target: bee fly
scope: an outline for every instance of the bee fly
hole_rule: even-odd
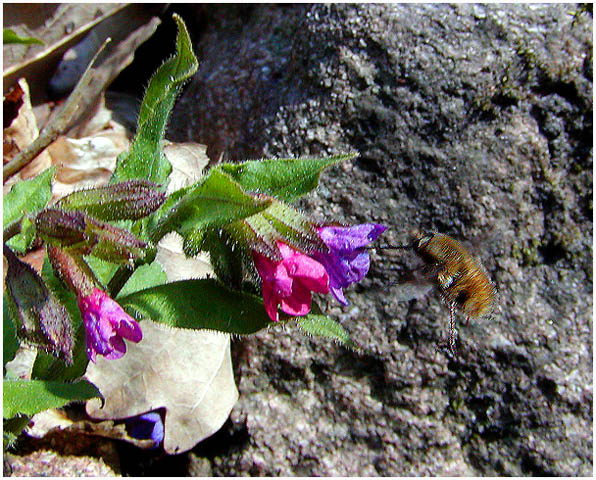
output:
[[[479,318],[491,312],[495,301],[495,289],[481,265],[467,250],[460,242],[447,235],[434,232],[413,233],[413,240],[411,244],[402,246],[381,246],[375,248],[384,249],[412,249],[425,263],[423,278],[418,278],[415,283],[424,284],[431,284],[438,289],[450,312],[450,321],[448,345],[452,353],[456,356],[455,341],[455,313],[458,308],[466,317],[466,324],[472,318]]]

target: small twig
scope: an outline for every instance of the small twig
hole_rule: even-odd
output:
[[[125,284],[133,274],[134,270],[126,265],[121,265],[112,277],[107,286],[107,290],[111,296],[116,297]]]
[[[49,145],[70,128],[81,112],[81,104],[88,104],[92,99],[88,98],[83,99],[87,88],[94,78],[94,71],[93,67],[99,55],[111,40],[108,37],[95,54],[79,81],[60,111],[33,142],[20,152],[8,163],[3,168],[3,180],[6,181],[8,177],[16,173],[29,163]]]

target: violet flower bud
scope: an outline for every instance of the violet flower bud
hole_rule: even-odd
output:
[[[5,280],[7,305],[14,321],[17,335],[21,339],[61,359],[70,365],[73,361],[73,338],[70,315],[64,306],[53,294],[36,271],[29,265],[19,259],[8,247],[4,245],[4,256],[7,262],[7,268]]]

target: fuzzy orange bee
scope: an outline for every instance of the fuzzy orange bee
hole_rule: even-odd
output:
[[[423,282],[430,283],[438,289],[450,311],[449,347],[452,353],[456,355],[455,342],[455,312],[458,308],[466,317],[466,323],[472,318],[477,318],[489,314],[493,309],[496,294],[495,287],[489,279],[480,262],[475,259],[461,243],[450,236],[434,232],[413,233],[414,240],[410,245],[393,247],[387,246],[379,248],[411,248],[426,264]],[[419,278],[417,283],[422,283]]]

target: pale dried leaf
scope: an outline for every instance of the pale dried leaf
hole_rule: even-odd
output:
[[[137,415],[160,408],[165,408],[164,437],[164,449],[168,454],[180,453],[191,449],[200,441],[216,432],[226,420],[238,397],[233,377],[228,335],[213,332],[175,329],[146,320],[142,322],[143,340],[137,344],[128,343],[127,355],[118,360],[107,360],[98,356],[96,364],[89,364],[85,377],[98,387],[106,399],[102,409],[99,398],[87,401],[87,413],[94,418],[115,419]]]
[[[164,152],[167,158],[171,162],[173,168],[167,190],[168,194],[183,187],[191,184],[197,181],[202,175],[209,161],[209,159],[206,153],[207,147],[204,145],[189,142],[185,143],[176,143],[166,142],[164,146]]]
[[[174,281],[192,278],[204,278],[213,274],[213,270],[209,260],[209,254],[206,252],[202,252],[194,258],[188,258],[184,255],[182,247],[183,243],[182,237],[175,232],[171,232],[162,238],[158,245],[158,250],[156,259],[162,267],[167,276],[169,281]]]

